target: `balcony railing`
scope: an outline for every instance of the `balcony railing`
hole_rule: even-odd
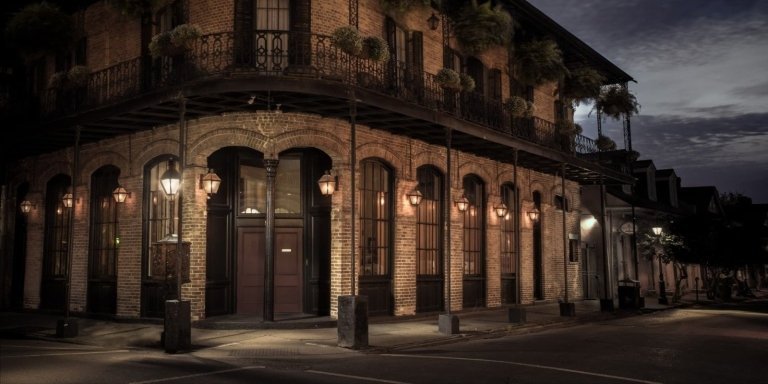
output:
[[[575,155],[584,155],[599,152],[594,141],[584,136],[566,137],[557,134],[553,123],[539,118],[514,118],[500,100],[493,100],[479,93],[454,91],[442,88],[431,73],[416,70],[393,58],[386,62],[377,62],[348,55],[335,46],[329,36],[315,34],[280,31],[258,31],[246,36],[236,36],[232,31],[202,35],[184,55],[158,58],[140,57],[92,73],[86,88],[77,90],[50,90],[41,97],[41,115],[47,117],[76,112],[137,96],[149,91],[161,90],[193,80],[214,76],[264,76],[305,77],[335,81],[386,95],[431,109],[447,112],[460,119],[482,125],[496,131],[534,143]]]

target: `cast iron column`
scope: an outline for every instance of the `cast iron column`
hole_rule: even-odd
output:
[[[274,321],[274,296],[275,262],[274,246],[275,226],[275,180],[279,159],[264,159],[264,163],[266,170],[266,219],[265,223],[266,229],[266,243],[265,264],[264,296],[263,321]]]
[[[568,284],[568,243],[566,206],[565,174],[566,168],[564,162],[561,166],[561,185],[562,207],[562,226],[563,234],[564,278],[564,303],[569,303]]]

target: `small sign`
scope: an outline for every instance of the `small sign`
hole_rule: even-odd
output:
[[[280,250],[282,251],[281,252],[285,253],[289,253],[292,252],[292,249],[284,248]]]

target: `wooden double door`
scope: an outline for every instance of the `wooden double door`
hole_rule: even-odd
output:
[[[238,242],[237,247],[237,298],[236,309],[238,314],[257,315],[262,315],[264,308],[266,244],[266,235],[263,227],[239,227],[237,233]],[[303,280],[302,267],[303,263],[302,238],[303,228],[276,228],[274,240],[274,313],[278,315],[303,312],[302,284]]]

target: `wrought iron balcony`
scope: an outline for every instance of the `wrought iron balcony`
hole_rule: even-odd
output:
[[[492,100],[479,93],[450,90],[440,86],[433,74],[416,70],[393,58],[385,62],[362,59],[345,53],[333,44],[330,36],[282,31],[258,31],[248,36],[237,36],[232,32],[215,33],[202,36],[191,48],[181,55],[157,58],[141,57],[126,61],[92,73],[87,86],[81,89],[49,90],[41,97],[39,114],[45,118],[72,114],[137,97],[148,92],[176,87],[191,82],[208,78],[255,77],[259,76],[319,79],[335,82],[387,96],[432,110],[448,113],[459,119],[478,124],[492,130],[559,151],[585,157],[598,152],[595,140],[579,135],[569,137],[557,134],[553,123],[539,118],[513,118],[501,100]]]

